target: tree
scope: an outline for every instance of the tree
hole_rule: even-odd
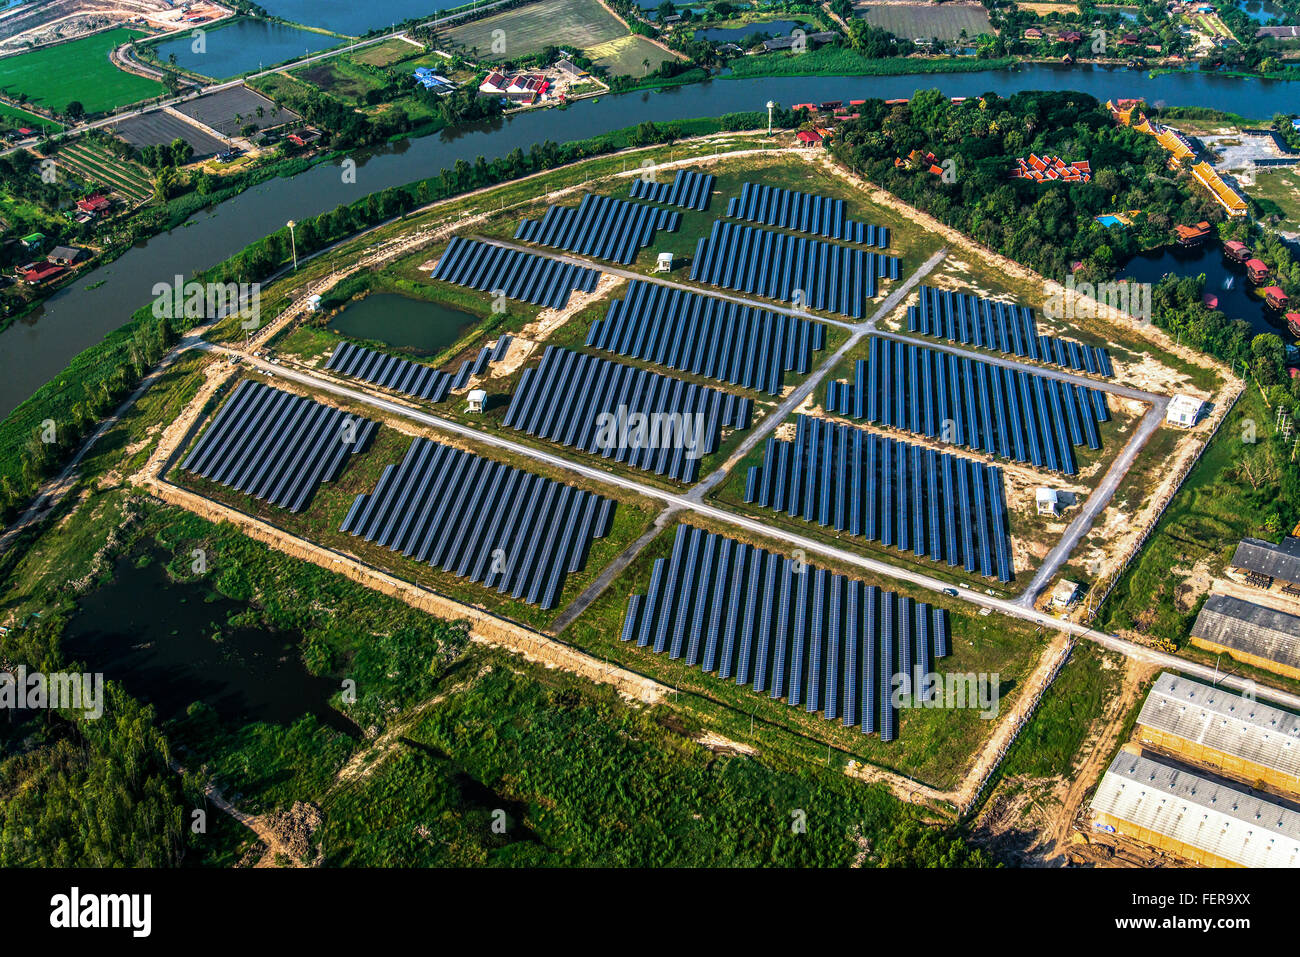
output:
[[[73,120],[78,120],[85,115],[85,110],[83,104],[78,100],[73,100],[66,107],[65,112],[68,117]]]

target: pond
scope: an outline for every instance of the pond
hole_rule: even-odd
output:
[[[1141,282],[1158,283],[1165,275],[1194,276],[1204,273],[1206,277],[1204,294],[1218,298],[1217,308],[1230,318],[1247,320],[1255,334],[1276,333],[1288,344],[1296,339],[1288,331],[1282,317],[1254,294],[1255,288],[1248,280],[1244,266],[1227,258],[1217,243],[1210,242],[1197,249],[1173,247],[1138,255],[1119,270],[1119,277]]]
[[[437,303],[424,301],[397,294],[377,293],[353,301],[344,307],[328,324],[331,330],[353,338],[379,341],[393,347],[424,356],[435,355],[459,340],[468,330],[481,321],[477,316]]]
[[[172,55],[180,68],[218,80],[226,79],[306,56],[340,44],[340,38],[281,24],[250,20],[241,20],[232,24],[204,31],[202,49],[196,50],[197,40],[186,34],[159,43],[155,48],[158,60],[169,63]]]
[[[1245,13],[1258,24],[1281,24],[1287,22],[1287,12],[1271,0],[1237,0],[1236,7]]]
[[[357,3],[353,0],[261,0],[260,4],[269,14],[292,22],[321,27],[352,36],[359,36],[378,29],[386,29],[410,19],[433,19],[438,12],[464,4],[464,0],[386,0],[381,4]]]
[[[84,596],[65,633],[64,650],[69,660],[84,662],[88,670],[120,683],[131,696],[154,705],[163,720],[183,716],[190,703],[203,700],[224,721],[241,724],[250,721],[286,724],[313,713],[321,723],[355,737],[359,730],[328,702],[340,686],[337,680],[309,675],[301,661],[297,635],[228,625],[228,616],[247,611],[247,605],[218,595],[204,582],[174,582],[164,569],[169,555],[152,547],[117,559],[111,582]]]
[[[698,40],[703,39],[720,42],[740,42],[749,37],[757,35],[767,35],[773,37],[789,36],[794,29],[812,30],[807,24],[801,21],[783,20],[776,20],[749,24],[743,27],[725,28],[718,27],[696,30],[693,37]]]

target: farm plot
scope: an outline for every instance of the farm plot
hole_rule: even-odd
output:
[[[658,69],[662,63],[673,59],[672,55],[646,38],[638,35],[629,35],[589,48],[586,52],[597,65],[605,67],[611,75],[643,76]]]
[[[144,170],[136,164],[118,158],[102,147],[82,139],[62,147],[57,154],[57,163],[76,178],[93,186],[102,188],[118,194],[130,204],[142,203],[153,196],[153,189]]]
[[[349,103],[360,101],[370,91],[380,89],[383,84],[379,79],[362,69],[339,58],[335,58],[295,70],[291,75],[318,88],[323,92]]]
[[[62,125],[50,119],[0,103],[0,118],[17,128],[28,127],[44,130],[50,132],[58,132],[63,129]]]
[[[256,126],[259,130],[299,121],[301,117],[294,111],[279,105],[273,100],[245,86],[238,86],[203,96],[175,107],[176,111],[197,121],[226,136],[238,135],[241,129],[248,125]]]
[[[504,58],[522,57],[538,52],[562,39],[566,45],[589,51],[601,44],[620,38],[630,39],[626,27],[595,0],[542,0],[536,3],[452,28],[446,35],[448,47],[482,55],[498,55],[493,49],[494,31],[503,31],[505,42]]]
[[[120,28],[0,60],[0,89],[11,96],[26,94],[31,102],[61,113],[72,101],[79,101],[88,113],[104,112],[164,93],[165,87],[159,82],[122,71],[111,63],[109,56],[112,49],[145,34]]]
[[[193,148],[195,160],[215,155],[226,149],[226,144],[220,139],[204,132],[194,125],[167,111],[159,110],[128,118],[109,127],[125,141],[138,148],[148,145],[158,145],[169,144],[179,138],[185,140]]]
[[[378,67],[385,67],[422,53],[424,47],[404,39],[396,38],[369,46],[349,55],[349,59],[361,64]]]
[[[958,40],[964,30],[967,37],[994,33],[987,11],[980,4],[950,3],[939,4],[927,3],[868,3],[855,5],[856,16],[903,39],[936,37],[942,41]]]

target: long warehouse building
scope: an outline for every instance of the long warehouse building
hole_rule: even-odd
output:
[[[1193,773],[1127,752],[1121,752],[1108,768],[1091,803],[1095,828],[1110,831],[1208,867],[1294,868],[1300,866],[1300,812]]]
[[[1251,785],[1260,782],[1275,789],[1300,796],[1300,716],[1226,690],[1166,672],[1157,678],[1137,718],[1140,744],[1177,755],[1184,760]]]
[[[1194,623],[1190,636],[1193,643],[1210,651],[1226,653],[1237,660],[1289,677],[1300,678],[1300,617],[1225,594],[1213,594],[1207,600]]]

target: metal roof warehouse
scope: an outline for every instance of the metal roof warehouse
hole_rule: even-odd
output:
[[[1224,594],[1210,596],[1197,618],[1190,635],[1197,644],[1215,650],[1226,650],[1235,657],[1283,673],[1300,675],[1300,617]]]
[[[1292,583],[1300,583],[1300,538],[1288,535],[1278,546],[1263,540],[1248,538],[1242,539],[1234,554],[1231,567]]]
[[[1192,773],[1123,751],[1110,765],[1090,805],[1100,825],[1114,827],[1118,833],[1209,866],[1273,867],[1300,867],[1300,813]]]
[[[1166,747],[1184,756],[1250,782],[1263,779],[1293,791],[1300,790],[1300,716],[1229,691],[1166,672],[1158,676],[1138,716],[1142,743]]]

